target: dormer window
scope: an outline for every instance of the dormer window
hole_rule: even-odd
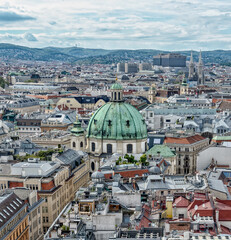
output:
[[[98,123],[97,122],[96,118],[95,120],[94,118],[94,124]]]
[[[126,122],[126,126],[129,127],[130,125],[130,121],[128,119]]]
[[[108,126],[111,127],[112,125],[112,121],[110,120],[108,120]]]

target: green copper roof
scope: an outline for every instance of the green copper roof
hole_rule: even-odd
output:
[[[124,88],[117,82],[115,83],[111,86],[111,90],[121,90]]]
[[[187,81],[184,77],[182,81],[182,86],[187,86]]]
[[[165,158],[170,157],[174,157],[175,155],[173,151],[171,151],[171,150],[168,146],[164,145],[155,145],[150,149],[146,152],[147,157],[149,155],[155,156],[159,156],[157,155],[160,154],[160,156]]]
[[[231,136],[216,136],[212,139],[215,140],[231,140]]]
[[[87,137],[90,138],[107,139],[120,140],[127,139],[125,140],[138,139],[143,139],[147,138],[147,130],[145,122],[142,117],[138,110],[129,104],[122,102],[109,102],[104,105],[99,109],[95,113],[90,120],[87,130]]]
[[[82,135],[84,132],[83,127],[82,129],[81,124],[79,120],[78,119],[75,123],[74,121],[73,128],[71,129],[71,133],[77,135]]]

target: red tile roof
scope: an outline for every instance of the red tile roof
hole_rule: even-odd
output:
[[[177,198],[174,200],[173,206],[179,208],[187,208],[189,205],[190,204],[188,200],[181,196]]]
[[[213,217],[213,207],[211,205],[210,201],[206,200],[208,201],[199,200],[195,200],[189,205],[188,210],[189,217],[191,214],[192,218],[194,215],[198,215],[199,214],[201,216],[209,216]],[[198,207],[195,207],[196,206]]]
[[[203,136],[197,135],[193,135],[195,136],[186,137],[182,137],[178,138],[174,137],[166,137],[164,141],[164,143],[171,144],[192,144],[196,142],[201,141],[205,139]]]
[[[219,221],[231,221],[231,200],[217,200],[217,202],[215,204],[216,210],[220,211],[219,212]]]

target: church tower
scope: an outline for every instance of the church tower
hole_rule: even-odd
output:
[[[198,83],[197,81],[198,85],[204,85],[204,77],[203,64],[201,50],[199,55],[198,70]]]
[[[180,86],[180,95],[187,95],[188,93],[188,85],[184,74],[182,81],[182,84]]]
[[[189,65],[189,74],[188,78],[191,79],[195,78],[194,77],[195,71],[195,66],[193,60],[193,53],[191,50],[191,55]]]
[[[150,103],[154,103],[155,102],[156,92],[156,85],[154,84],[152,84],[150,90],[149,89],[148,99]]]
[[[71,138],[71,149],[78,151],[85,151],[86,146],[85,141],[85,137],[84,130],[81,126],[81,124],[77,117],[76,116],[76,121],[74,122],[73,127],[71,130],[72,135]]]

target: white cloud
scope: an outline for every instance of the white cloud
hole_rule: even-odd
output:
[[[133,0],[106,0],[56,0],[55,2],[50,0],[42,0],[38,1],[34,0],[1,0],[1,4],[0,11],[14,12],[18,16],[25,16],[34,20],[23,19],[19,19],[15,21],[10,21],[0,26],[0,37],[12,43],[18,44],[17,38],[23,39],[19,44],[41,47],[52,45],[57,46],[72,46],[78,43],[84,47],[126,48],[156,48],[175,50],[197,48],[195,49],[205,48],[210,49],[223,47],[224,48],[229,48],[231,44],[227,41],[231,34],[230,19],[231,21],[231,2],[227,0],[152,0],[135,1]]]

